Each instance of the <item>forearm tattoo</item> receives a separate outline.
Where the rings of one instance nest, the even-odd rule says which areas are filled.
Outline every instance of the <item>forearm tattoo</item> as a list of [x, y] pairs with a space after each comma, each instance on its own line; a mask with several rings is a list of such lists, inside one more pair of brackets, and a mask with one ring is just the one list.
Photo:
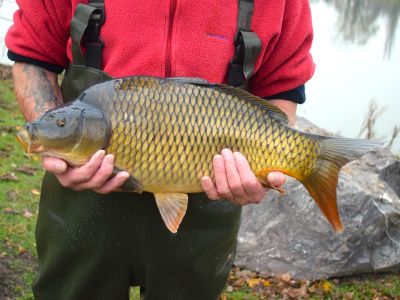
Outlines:
[[46, 74], [45, 70], [43, 68], [32, 65], [26, 64], [23, 69], [23, 71], [27, 77], [27, 81], [24, 92], [24, 97], [32, 98], [35, 103], [34, 110], [36, 113], [41, 114], [50, 109], [61, 104], [54, 92], [54, 86], [53, 84]]

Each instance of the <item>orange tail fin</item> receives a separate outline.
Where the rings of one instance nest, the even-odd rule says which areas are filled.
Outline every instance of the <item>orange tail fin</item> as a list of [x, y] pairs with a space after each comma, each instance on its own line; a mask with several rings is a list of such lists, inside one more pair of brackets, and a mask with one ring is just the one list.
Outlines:
[[342, 231], [343, 227], [339, 217], [336, 199], [336, 189], [338, 181], [338, 175], [341, 167], [351, 161], [359, 158], [366, 153], [383, 144], [385, 142], [379, 141], [356, 139], [338, 138], [321, 136], [321, 141], [324, 146], [324, 151], [322, 156], [317, 159], [321, 160], [320, 168], [315, 174], [308, 178], [301, 181], [309, 193], [318, 205], [336, 232]]

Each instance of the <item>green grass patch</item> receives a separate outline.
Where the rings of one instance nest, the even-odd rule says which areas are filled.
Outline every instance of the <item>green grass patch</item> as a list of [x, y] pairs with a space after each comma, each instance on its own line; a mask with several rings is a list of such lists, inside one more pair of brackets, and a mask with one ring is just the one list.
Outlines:
[[[36, 270], [36, 251], [34, 234], [36, 222], [39, 198], [37, 194], [40, 190], [41, 178], [44, 172], [41, 166], [40, 157], [32, 155], [29, 159], [15, 138], [15, 133], [25, 121], [16, 102], [11, 79], [0, 81], [0, 217], [0, 252], [2, 265], [1, 276], [8, 276], [7, 281], [10, 286], [10, 299], [33, 299], [30, 285]], [[10, 270], [5, 270], [7, 265]]]

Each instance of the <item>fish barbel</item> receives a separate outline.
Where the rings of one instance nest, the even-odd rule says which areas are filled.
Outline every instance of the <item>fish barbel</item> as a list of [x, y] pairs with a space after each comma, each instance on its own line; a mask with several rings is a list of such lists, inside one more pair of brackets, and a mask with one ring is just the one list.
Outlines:
[[205, 175], [213, 178], [213, 157], [225, 148], [240, 152], [246, 157], [252, 170], [262, 185], [270, 187], [266, 179], [269, 172], [278, 171], [300, 180], [333, 227], [336, 232], [343, 229], [339, 216], [336, 201], [336, 189], [339, 171], [342, 166], [383, 144], [377, 141], [320, 136], [298, 130], [288, 125], [288, 119], [285, 113], [267, 101], [242, 90], [220, 84], [213, 84], [197, 78], [162, 78], [138, 76], [114, 79], [92, 86], [81, 94], [78, 99], [48, 111], [33, 122], [25, 124], [17, 136], [18, 141], [27, 148], [27, 152], [62, 158], [70, 165], [75, 167], [85, 164], [97, 150], [102, 149], [115, 156], [115, 172], [126, 170], [132, 175], [122, 187], [126, 190], [147, 191], [153, 193], [163, 220], [171, 232], [176, 232], [187, 209], [188, 193], [203, 192], [200, 179]]

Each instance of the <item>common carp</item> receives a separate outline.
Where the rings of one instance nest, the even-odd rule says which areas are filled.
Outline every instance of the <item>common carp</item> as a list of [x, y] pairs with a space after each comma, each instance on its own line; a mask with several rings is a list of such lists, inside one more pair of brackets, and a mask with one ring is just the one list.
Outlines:
[[342, 166], [379, 146], [383, 142], [377, 141], [320, 136], [298, 130], [288, 125], [288, 118], [284, 112], [267, 101], [244, 91], [223, 84], [213, 84], [197, 78], [162, 78], [139, 76], [113, 79], [90, 87], [75, 100], [48, 111], [31, 123], [26, 123], [16, 135], [18, 140], [28, 152], [61, 158], [74, 167], [84, 165], [97, 150], [102, 149], [115, 156], [115, 171], [126, 170], [132, 175], [122, 187], [126, 190], [146, 191], [153, 193], [163, 220], [170, 231], [176, 232], [186, 212], [188, 199], [187, 193], [203, 192], [200, 178], [206, 175], [213, 178], [213, 157], [225, 148], [240, 152], [246, 157], [252, 170], [262, 185], [268, 186], [266, 179], [269, 172], [280, 171], [301, 181], [333, 227], [336, 232], [343, 229], [339, 217], [336, 200], [336, 189], [339, 171]]

